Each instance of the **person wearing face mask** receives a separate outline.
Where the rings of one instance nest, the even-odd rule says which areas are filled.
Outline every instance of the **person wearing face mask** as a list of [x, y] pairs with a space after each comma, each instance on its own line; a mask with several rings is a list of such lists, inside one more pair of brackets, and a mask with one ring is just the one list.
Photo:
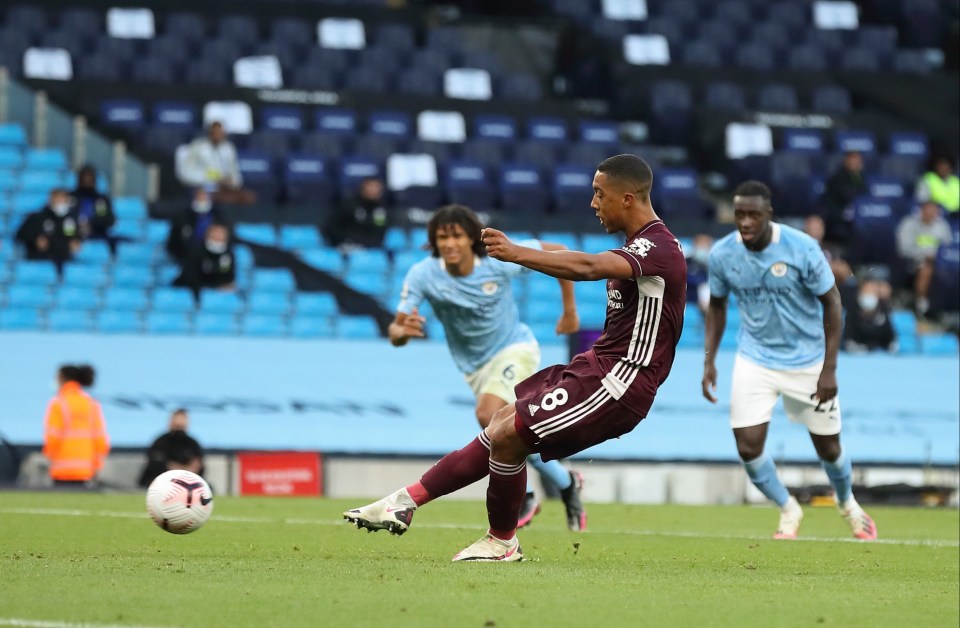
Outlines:
[[235, 288], [236, 269], [229, 229], [224, 224], [214, 223], [209, 226], [201, 243], [193, 247], [182, 267], [181, 273], [174, 282], [174, 286], [188, 287], [194, 291], [195, 297], [199, 300], [200, 291], [205, 288], [209, 288], [229, 291]]
[[113, 210], [111, 199], [97, 190], [97, 171], [92, 165], [85, 165], [78, 171], [76, 188], [72, 193], [81, 233], [86, 239], [98, 239], [107, 240], [113, 249], [115, 244], [109, 233], [110, 228], [115, 224], [116, 220]]
[[890, 318], [891, 305], [889, 300], [891, 291], [890, 283], [875, 279], [868, 279], [861, 284], [855, 302], [849, 305], [844, 327], [843, 344], [844, 351], [858, 353], [878, 350], [895, 351], [897, 347], [896, 337]]
[[16, 241], [24, 246], [27, 260], [51, 260], [60, 268], [64, 262], [71, 260], [81, 247], [81, 236], [78, 219], [69, 195], [65, 189], [58, 188], [51, 191], [47, 205], [42, 209], [26, 216], [15, 236]]
[[354, 197], [346, 199], [341, 205], [329, 218], [323, 230], [324, 235], [331, 245], [344, 249], [363, 247], [377, 248], [382, 246], [389, 220], [389, 215], [382, 181], [375, 177], [368, 177], [362, 180]]
[[221, 212], [214, 206], [211, 196], [202, 186], [194, 191], [189, 209], [184, 210], [180, 215], [173, 219], [166, 244], [166, 251], [172, 259], [182, 265], [186, 260], [192, 248], [196, 245], [202, 243], [204, 235], [211, 224], [223, 222]]
[[203, 455], [203, 450], [197, 440], [190, 436], [187, 432], [189, 425], [189, 416], [187, 410], [183, 408], [178, 408], [171, 414], [168, 432], [158, 437], [152, 444], [147, 453], [147, 462], [140, 476], [139, 485], [145, 488], [159, 475], [170, 470], [187, 470], [202, 476], [204, 472]]

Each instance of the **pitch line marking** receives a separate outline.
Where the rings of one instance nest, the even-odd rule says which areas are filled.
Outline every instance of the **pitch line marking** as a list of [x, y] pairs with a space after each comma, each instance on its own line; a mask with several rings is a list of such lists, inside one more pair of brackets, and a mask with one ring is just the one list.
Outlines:
[[[41, 508], [0, 508], [0, 513], [21, 515], [109, 517], [150, 520], [146, 513], [120, 511]], [[772, 540], [769, 536], [706, 533], [694, 532], [675, 532], [631, 529], [627, 530], [609, 529], [600, 532], [604, 534], [703, 539], [762, 541]], [[960, 547], [960, 540], [906, 539], [891, 539], [881, 538], [868, 542], [848, 537], [820, 537], [798, 537], [794, 542], [831, 542], [940, 547], [955, 548]], [[274, 519], [263, 517], [251, 517], [219, 515], [214, 518], [217, 522], [237, 523], [307, 525], [340, 526], [346, 525], [346, 521], [303, 518], [288, 518]], [[418, 523], [416, 527], [430, 529], [486, 529], [486, 526], [437, 522], [435, 523]], [[559, 529], [541, 528], [542, 532], [559, 532]], [[563, 534], [568, 534], [568, 530], [563, 530]], [[580, 534], [590, 534], [589, 530]]]
[[10, 626], [28, 628], [161, 628], [127, 624], [109, 624], [82, 622], [79, 623], [73, 622], [34, 620], [18, 618], [6, 618], [0, 617], [0, 626]]

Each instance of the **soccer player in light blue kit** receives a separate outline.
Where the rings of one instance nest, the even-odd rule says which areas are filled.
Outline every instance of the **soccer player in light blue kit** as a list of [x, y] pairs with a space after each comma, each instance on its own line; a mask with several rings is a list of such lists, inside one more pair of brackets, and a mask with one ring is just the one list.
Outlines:
[[763, 450], [771, 415], [778, 396], [782, 396], [789, 420], [806, 425], [823, 467], [836, 494], [838, 508], [857, 539], [874, 540], [878, 535], [873, 521], [853, 498], [851, 460], [840, 444], [841, 421], [836, 372], [842, 325], [840, 296], [831, 269], [817, 242], [798, 230], [772, 221], [771, 192], [763, 182], [747, 181], [733, 192], [736, 230], [714, 244], [709, 257], [710, 300], [705, 323], [705, 359], [702, 389], [704, 397], [714, 404], [717, 378], [715, 356], [725, 327], [728, 295], [735, 295], [742, 320], [732, 378], [730, 420], [739, 453], [752, 484], [782, 509], [776, 539], [795, 539], [804, 513], [779, 478], [773, 461]]
[[[514, 386], [539, 370], [540, 348], [530, 329], [520, 321], [510, 280], [527, 269], [521, 266], [489, 258], [480, 237], [482, 225], [471, 209], [461, 205], [449, 205], [439, 209], [428, 223], [428, 239], [432, 256], [412, 266], [406, 276], [396, 316], [388, 329], [391, 344], [402, 346], [412, 337], [423, 337], [425, 320], [417, 308], [426, 299], [443, 326], [451, 355], [476, 397], [476, 419], [485, 429], [496, 411], [516, 401]], [[558, 487], [565, 506], [568, 528], [582, 531], [586, 526], [586, 513], [579, 496], [582, 480], [579, 473], [569, 471], [557, 461], [543, 462], [537, 453], [528, 459], [539, 473]], [[556, 328], [558, 334], [575, 333], [579, 328], [572, 283], [560, 279], [563, 311]], [[525, 527], [541, 508], [530, 483], [522, 506], [517, 527]], [[531, 240], [521, 244], [544, 250], [562, 250], [562, 245]]]

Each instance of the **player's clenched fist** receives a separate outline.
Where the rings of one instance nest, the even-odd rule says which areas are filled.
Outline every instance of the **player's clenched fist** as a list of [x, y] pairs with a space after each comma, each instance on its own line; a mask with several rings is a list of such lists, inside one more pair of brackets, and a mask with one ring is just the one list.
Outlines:
[[481, 239], [487, 250], [488, 255], [493, 258], [503, 261], [515, 261], [514, 253], [517, 248], [502, 231], [491, 228], [484, 228], [481, 233]]

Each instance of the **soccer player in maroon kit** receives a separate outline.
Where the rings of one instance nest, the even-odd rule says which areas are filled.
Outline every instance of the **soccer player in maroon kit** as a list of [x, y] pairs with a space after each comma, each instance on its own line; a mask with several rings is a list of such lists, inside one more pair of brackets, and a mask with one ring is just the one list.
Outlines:
[[624, 247], [596, 254], [568, 251], [542, 251], [514, 245], [502, 232], [487, 227], [481, 235], [490, 257], [521, 265], [557, 278], [578, 281], [606, 280], [608, 299], [604, 332], [592, 349], [574, 357], [570, 363], [544, 369], [516, 385], [517, 402], [498, 411], [483, 432], [467, 446], [444, 457], [415, 483], [369, 505], [344, 512], [344, 518], [362, 528], [404, 534], [417, 507], [489, 476], [487, 503], [489, 530], [485, 536], [453, 557], [454, 561], [520, 561], [523, 555], [515, 532], [526, 485], [525, 457], [538, 452], [544, 460], [564, 458], [631, 431], [647, 414], [657, 391], [670, 372], [682, 327], [686, 288], [686, 264], [679, 242], [655, 213], [649, 199], [654, 177], [646, 161], [632, 155], [617, 155], [601, 162], [593, 180], [594, 196], [591, 205], [607, 232], [627, 235]]

